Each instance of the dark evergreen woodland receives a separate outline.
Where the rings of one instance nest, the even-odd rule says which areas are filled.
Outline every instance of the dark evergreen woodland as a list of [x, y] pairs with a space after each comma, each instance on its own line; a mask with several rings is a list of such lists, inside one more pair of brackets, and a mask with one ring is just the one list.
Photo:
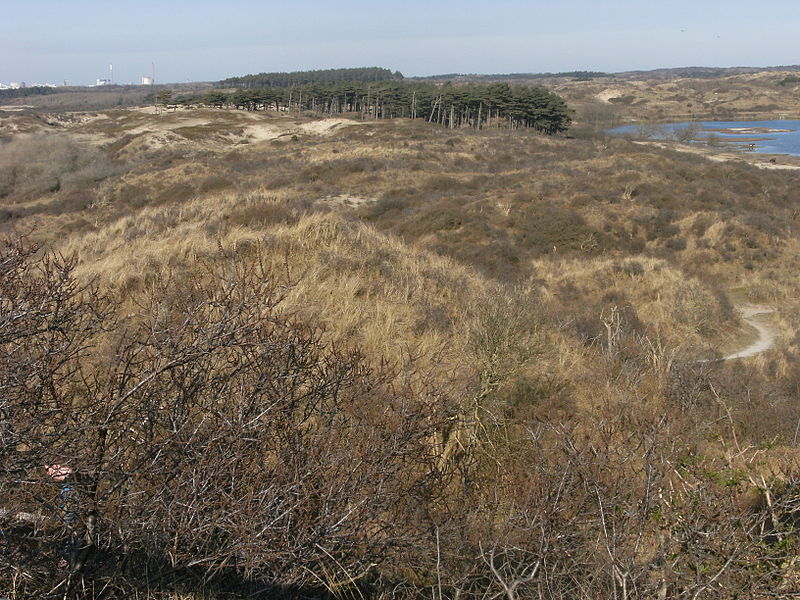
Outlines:
[[310, 111], [325, 114], [358, 113], [365, 117], [380, 118], [422, 118], [449, 128], [475, 128], [503, 124], [513, 128], [533, 128], [548, 134], [566, 131], [571, 123], [570, 111], [561, 97], [543, 88], [524, 86], [511, 86], [505, 83], [458, 85], [388, 81], [369, 83], [351, 82], [332, 84], [309, 84], [290, 88], [280, 87], [267, 87], [239, 89], [231, 93], [215, 90], [201, 97], [182, 97], [177, 102], [187, 104], [199, 102], [218, 107], [230, 106], [246, 110]]
[[61, 90], [47, 86], [31, 86], [33, 87], [17, 88], [0, 90], [0, 100], [32, 96], [53, 94], [64, 90]]
[[403, 76], [400, 72], [378, 67], [364, 67], [360, 68], [350, 68], [287, 72], [264, 73], [228, 78], [219, 82], [219, 87], [234, 87], [247, 89], [269, 87], [288, 87], [311, 84], [331, 84], [354, 81], [368, 83], [381, 81], [402, 80]]

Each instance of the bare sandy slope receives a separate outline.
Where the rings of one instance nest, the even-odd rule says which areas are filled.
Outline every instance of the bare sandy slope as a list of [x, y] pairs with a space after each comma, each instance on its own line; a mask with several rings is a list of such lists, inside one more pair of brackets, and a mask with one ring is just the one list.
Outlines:
[[316, 118], [305, 115], [291, 115], [260, 111], [223, 110], [202, 108], [154, 113], [152, 106], [85, 113], [68, 113], [48, 114], [24, 119], [24, 128], [20, 119], [11, 117], [0, 118], [0, 136], [11, 137], [22, 134], [65, 132], [97, 144], [104, 144], [125, 138], [130, 151], [161, 148], [167, 146], [200, 146], [204, 149], [222, 149], [232, 145], [265, 142], [293, 136], [330, 136], [345, 128], [361, 125], [359, 121], [343, 118]]

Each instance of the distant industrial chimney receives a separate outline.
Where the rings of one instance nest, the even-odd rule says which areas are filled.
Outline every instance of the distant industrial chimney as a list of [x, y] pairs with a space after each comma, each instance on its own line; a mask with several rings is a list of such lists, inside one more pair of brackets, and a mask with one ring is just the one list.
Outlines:
[[112, 85], [113, 85], [114, 80], [113, 75], [113, 64], [109, 64], [109, 71], [110, 75], [109, 80]]

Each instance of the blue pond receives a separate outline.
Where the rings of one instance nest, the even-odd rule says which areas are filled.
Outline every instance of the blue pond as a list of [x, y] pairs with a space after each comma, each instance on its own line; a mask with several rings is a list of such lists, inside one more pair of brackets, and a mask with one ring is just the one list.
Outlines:
[[[769, 120], [767, 121], [706, 121], [691, 123], [686, 122], [654, 125], [631, 125], [619, 127], [609, 130], [612, 135], [624, 135], [657, 139], [673, 139], [689, 127], [698, 129], [695, 137], [703, 139], [713, 136], [722, 144], [741, 147], [758, 153], [781, 154], [800, 156], [800, 120]], [[705, 143], [700, 140], [693, 143]], [[754, 144], [753, 148], [747, 147]]]

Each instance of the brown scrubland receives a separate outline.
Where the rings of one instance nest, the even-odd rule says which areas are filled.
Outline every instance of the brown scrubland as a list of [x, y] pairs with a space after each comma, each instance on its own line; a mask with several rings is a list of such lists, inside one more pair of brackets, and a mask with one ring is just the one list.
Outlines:
[[610, 121], [621, 124], [627, 122], [645, 123], [651, 122], [706, 120], [723, 120], [796, 119], [800, 113], [800, 104], [797, 93], [800, 82], [796, 71], [782, 71], [777, 70], [752, 73], [719, 74], [709, 77], [678, 75], [656, 77], [648, 73], [628, 74], [584, 80], [558, 79], [549, 86], [562, 97], [588, 122], [602, 125]]
[[[448, 130], [420, 120], [370, 120], [199, 108], [154, 113], [152, 108], [73, 113], [7, 112], [0, 121], [0, 345], [0, 594], [9, 598], [481, 598], [485, 599], [770, 598], [800, 594], [798, 548], [800, 411], [798, 237], [800, 171], [762, 169], [753, 160], [715, 160], [671, 148], [606, 137], [586, 104], [569, 136], [551, 137], [520, 129]], [[762, 355], [733, 361], [713, 360], [745, 346], [751, 333], [735, 309], [742, 301], [770, 305], [780, 340]], [[65, 484], [46, 472], [53, 464], [74, 470]], [[694, 88], [674, 84], [688, 98]]]

